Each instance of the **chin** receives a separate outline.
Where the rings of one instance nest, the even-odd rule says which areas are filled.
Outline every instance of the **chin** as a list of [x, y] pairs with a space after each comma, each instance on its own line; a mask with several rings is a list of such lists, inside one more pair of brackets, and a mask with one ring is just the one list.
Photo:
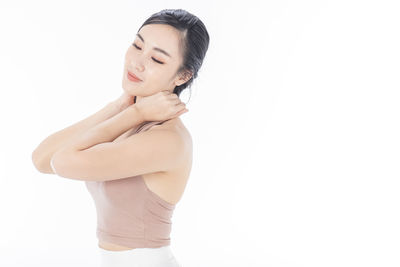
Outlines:
[[126, 84], [122, 84], [124, 85], [122, 86], [124, 91], [129, 94], [132, 95], [141, 95], [139, 91], [138, 93], [138, 90], [135, 88], [131, 86], [126, 86]]

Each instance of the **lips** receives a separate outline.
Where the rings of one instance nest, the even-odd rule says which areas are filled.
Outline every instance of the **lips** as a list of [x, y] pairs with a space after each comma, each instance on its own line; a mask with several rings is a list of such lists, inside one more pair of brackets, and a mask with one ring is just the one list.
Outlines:
[[136, 76], [136, 75], [129, 71], [126, 73], [128, 73], [128, 77], [130, 80], [137, 81], [143, 81], [141, 79]]

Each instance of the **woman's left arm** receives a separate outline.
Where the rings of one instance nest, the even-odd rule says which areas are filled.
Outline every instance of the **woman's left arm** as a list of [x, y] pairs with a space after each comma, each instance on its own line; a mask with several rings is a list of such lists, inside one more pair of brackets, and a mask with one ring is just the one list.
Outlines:
[[52, 159], [53, 161], [54, 156], [66, 153], [73, 153], [81, 151], [89, 148], [98, 144], [107, 142], [111, 142], [120, 135], [130, 129], [137, 126], [141, 123], [144, 122], [143, 118], [138, 110], [134, 105], [130, 106], [113, 117], [93, 127], [80, 136], [78, 136], [73, 140], [66, 146], [59, 150], [53, 155]]

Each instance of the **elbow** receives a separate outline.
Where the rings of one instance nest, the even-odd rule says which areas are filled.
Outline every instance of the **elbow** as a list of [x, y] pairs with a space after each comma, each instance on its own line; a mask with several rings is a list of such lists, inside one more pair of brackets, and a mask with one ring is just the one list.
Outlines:
[[55, 163], [54, 165], [55, 158], [54, 154], [53, 156], [50, 160], [50, 166], [52, 170], [55, 174], [58, 174], [55, 168]]
[[46, 164], [44, 164], [44, 162], [43, 158], [38, 156], [37, 150], [34, 150], [31, 155], [31, 160], [34, 166], [39, 172], [44, 173], [52, 173], [51, 169], [47, 168], [46, 169]]
[[31, 160], [36, 169], [38, 169], [39, 171], [40, 167], [40, 163], [39, 156], [36, 148], [32, 153], [31, 156]]
[[63, 174], [63, 169], [66, 167], [62, 164], [65, 163], [65, 159], [64, 161], [62, 158], [63, 155], [58, 152], [55, 153], [54, 153], [50, 160], [50, 161], [49, 165], [53, 173], [56, 174], [62, 177], [64, 177]]
[[50, 164], [49, 164], [52, 171], [59, 176], [65, 178], [67, 178], [75, 180], [82, 180], [75, 174], [73, 164], [73, 159], [76, 155], [74, 153], [58, 151], [59, 152], [54, 153], [50, 160]]

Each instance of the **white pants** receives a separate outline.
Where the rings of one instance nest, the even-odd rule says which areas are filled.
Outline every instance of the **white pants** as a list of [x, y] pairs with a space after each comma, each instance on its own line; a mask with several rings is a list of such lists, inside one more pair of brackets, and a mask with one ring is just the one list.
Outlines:
[[182, 267], [173, 254], [169, 245], [157, 248], [137, 248], [129, 250], [115, 251], [106, 250], [99, 247], [101, 267]]

